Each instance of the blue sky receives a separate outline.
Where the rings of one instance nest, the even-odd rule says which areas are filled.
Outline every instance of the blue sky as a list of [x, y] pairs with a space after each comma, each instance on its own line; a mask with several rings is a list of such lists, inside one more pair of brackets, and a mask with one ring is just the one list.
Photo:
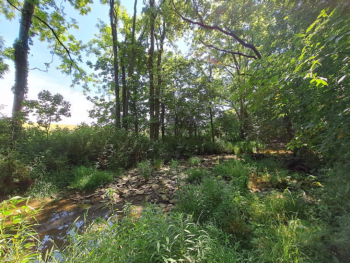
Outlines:
[[[92, 103], [86, 100], [80, 87], [71, 88], [71, 77], [63, 74], [55, 67], [59, 65], [59, 60], [56, 56], [53, 63], [50, 67], [48, 73], [37, 70], [30, 70], [28, 78], [28, 99], [37, 99], [37, 94], [44, 89], [48, 90], [53, 94], [58, 93], [62, 94], [65, 99], [72, 103], [71, 109], [72, 117], [63, 119], [60, 123], [67, 124], [78, 124], [82, 122], [90, 123], [92, 119], [88, 118], [88, 110], [92, 108]], [[108, 5], [102, 5], [99, 0], [92, 5], [92, 11], [86, 16], [81, 16], [72, 8], [67, 5], [65, 11], [68, 17], [73, 17], [78, 21], [79, 27], [79, 31], [73, 32], [77, 40], [81, 40], [86, 44], [99, 31], [95, 26], [100, 18], [104, 23], [109, 23], [108, 9]], [[10, 71], [0, 81], [0, 105], [5, 105], [5, 109], [0, 112], [8, 116], [11, 115], [13, 95], [11, 88], [14, 84], [14, 68], [12, 60], [7, 62], [10, 66]], [[29, 69], [38, 68], [45, 69], [44, 64], [51, 61], [51, 55], [46, 43], [34, 38], [29, 57]], [[0, 34], [5, 41], [5, 46], [12, 46], [18, 35], [19, 29], [19, 13], [16, 18], [10, 21], [6, 20], [4, 16], [0, 15]], [[133, 9], [134, 1], [121, 0], [121, 4], [126, 8], [130, 15], [133, 13]], [[143, 0], [138, 0], [138, 14], [140, 14], [143, 6]]]

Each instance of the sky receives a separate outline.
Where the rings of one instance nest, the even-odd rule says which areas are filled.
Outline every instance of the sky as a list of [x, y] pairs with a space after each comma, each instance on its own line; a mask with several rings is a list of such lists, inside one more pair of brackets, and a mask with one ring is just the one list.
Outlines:
[[[37, 70], [30, 70], [28, 78], [28, 99], [37, 99], [37, 94], [42, 90], [48, 90], [53, 94], [60, 93], [65, 99], [71, 103], [71, 118], [62, 117], [61, 124], [67, 124], [76, 125], [84, 122], [90, 124], [93, 120], [88, 115], [88, 110], [93, 109], [93, 104], [87, 100], [83, 94], [81, 87], [77, 87], [71, 88], [71, 77], [63, 74], [55, 67], [59, 65], [59, 60], [56, 56], [53, 63], [50, 67], [48, 73]], [[108, 5], [102, 5], [98, 0], [92, 6], [92, 11], [86, 16], [81, 16], [72, 8], [67, 5], [65, 11], [68, 17], [74, 17], [77, 21], [80, 29], [74, 33], [76, 39], [81, 40], [86, 43], [98, 33], [98, 29], [96, 25], [99, 19], [109, 24], [109, 10]], [[13, 94], [11, 90], [14, 84], [14, 65], [12, 61], [6, 61], [10, 66], [10, 70], [5, 74], [3, 79], [0, 79], [0, 104], [5, 106], [1, 113], [7, 116], [11, 116], [13, 100]], [[30, 45], [29, 64], [30, 69], [36, 68], [45, 69], [44, 64], [50, 62], [52, 57], [46, 43], [34, 38], [32, 47]], [[0, 14], [0, 35], [4, 39], [6, 47], [12, 46], [19, 33], [19, 13], [16, 18], [10, 21], [6, 20], [4, 16]], [[125, 7], [129, 14], [133, 15], [133, 9], [134, 1], [121, 0], [121, 4]], [[138, 0], [137, 11], [140, 15], [143, 5], [143, 1]], [[91, 92], [90, 96], [96, 95]]]

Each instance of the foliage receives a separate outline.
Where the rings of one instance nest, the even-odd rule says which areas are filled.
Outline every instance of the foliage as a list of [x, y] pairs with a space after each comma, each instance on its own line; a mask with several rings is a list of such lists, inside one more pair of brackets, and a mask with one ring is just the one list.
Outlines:
[[146, 178], [144, 179], [149, 179], [151, 175], [151, 166], [149, 161], [148, 160], [144, 160], [146, 161], [143, 161], [137, 164], [138, 172], [140, 173], [141, 177]]
[[206, 169], [202, 168], [192, 168], [194, 169], [190, 169], [186, 170], [187, 177], [186, 180], [187, 182], [192, 183], [198, 184], [201, 183], [202, 179], [208, 175], [208, 171]]
[[28, 222], [32, 220], [39, 210], [34, 209], [28, 205], [29, 199], [24, 199], [17, 196], [2, 202], [0, 205], [0, 259], [4, 262], [27, 262], [40, 258], [40, 252], [38, 251], [39, 243], [37, 233], [32, 229], [33, 225]]
[[198, 157], [191, 157], [188, 161], [191, 166], [197, 166], [201, 163], [202, 159]]
[[89, 231], [82, 235], [76, 235], [69, 246], [61, 252], [63, 258], [63, 262], [148, 262], [170, 262], [187, 260], [193, 262], [211, 262], [209, 258], [213, 258], [216, 253], [215, 248], [220, 247], [220, 243], [210, 237], [208, 233], [201, 227], [193, 221], [192, 217], [180, 213], [167, 216], [162, 213], [161, 210], [153, 207], [147, 207], [142, 213], [141, 217], [135, 217], [131, 214], [126, 216], [119, 222], [105, 226], [92, 225]]
[[161, 159], [156, 159], [154, 162], [154, 164], [156, 168], [156, 169], [160, 170], [162, 168], [163, 164], [163, 160]]
[[37, 118], [37, 124], [45, 129], [47, 134], [48, 139], [48, 134], [50, 130], [51, 122], [58, 122], [62, 120], [61, 118], [62, 116], [69, 117], [71, 116], [70, 112], [70, 108], [71, 104], [63, 99], [63, 96], [59, 94], [51, 95], [50, 91], [44, 90], [38, 93], [38, 101], [35, 100], [27, 101], [26, 104], [28, 107], [30, 112], [34, 112], [34, 114]]
[[105, 184], [110, 183], [113, 181], [114, 177], [112, 172], [108, 171], [99, 171], [95, 169], [88, 167], [82, 166], [80, 166], [75, 168], [71, 171], [73, 178], [71, 181], [70, 188], [80, 190], [87, 190], [85, 191], [93, 190]]

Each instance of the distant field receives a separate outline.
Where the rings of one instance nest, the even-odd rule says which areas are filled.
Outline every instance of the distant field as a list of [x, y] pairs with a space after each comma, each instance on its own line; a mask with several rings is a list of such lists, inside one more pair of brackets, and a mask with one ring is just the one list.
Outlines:
[[[62, 129], [65, 128], [69, 128], [67, 129], [72, 130], [78, 127], [78, 125], [74, 125], [60, 124], [51, 124], [50, 131], [51, 131], [57, 128], [57, 126]], [[32, 127], [33, 125], [36, 126], [38, 125], [35, 123], [31, 125], [32, 124], [28, 124], [26, 123], [22, 126], [27, 127]]]

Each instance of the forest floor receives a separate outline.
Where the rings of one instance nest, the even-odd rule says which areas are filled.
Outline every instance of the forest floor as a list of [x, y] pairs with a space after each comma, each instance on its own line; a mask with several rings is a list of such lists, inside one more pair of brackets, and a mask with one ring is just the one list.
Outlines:
[[[236, 155], [228, 154], [221, 155], [211, 155], [197, 156], [201, 161], [198, 165], [192, 166], [185, 160], [178, 160], [175, 169], [170, 165], [164, 165], [159, 169], [153, 169], [149, 179], [142, 178], [137, 168], [130, 169], [125, 172], [123, 176], [117, 178], [113, 183], [105, 185], [92, 192], [81, 192], [77, 191], [64, 193], [60, 196], [48, 198], [43, 201], [34, 201], [30, 204], [35, 208], [44, 207], [36, 217], [39, 224], [35, 227], [42, 241], [42, 247], [44, 251], [52, 245], [51, 239], [59, 249], [66, 243], [67, 238], [73, 226], [79, 228], [83, 225], [92, 221], [98, 218], [105, 220], [113, 215], [119, 218], [123, 216], [123, 207], [127, 204], [132, 204], [133, 208], [133, 213], [137, 218], [142, 211], [145, 203], [151, 203], [161, 208], [164, 213], [172, 212], [177, 202], [177, 193], [178, 189], [186, 185], [186, 179], [188, 176], [186, 170], [190, 168], [201, 168], [211, 171], [214, 166], [229, 160], [240, 160]], [[285, 182], [272, 184], [268, 178], [259, 177], [259, 174], [252, 174], [249, 179], [248, 186], [250, 192], [262, 195], [267, 194], [272, 189], [280, 189], [283, 191], [287, 186]], [[266, 158], [265, 154], [256, 154], [256, 158]], [[281, 160], [285, 157], [286, 152], [278, 155]]]

